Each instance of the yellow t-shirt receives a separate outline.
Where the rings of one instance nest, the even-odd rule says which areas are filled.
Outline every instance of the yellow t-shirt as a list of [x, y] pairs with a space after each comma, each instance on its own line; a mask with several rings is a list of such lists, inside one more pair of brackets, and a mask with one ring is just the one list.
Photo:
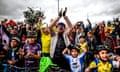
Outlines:
[[51, 35], [49, 35], [51, 34], [45, 35], [42, 31], [41, 29], [41, 33], [42, 37], [41, 35], [42, 47], [42, 52], [45, 53], [50, 53], [50, 47], [51, 39]]
[[80, 51], [81, 54], [83, 51], [81, 48], [87, 48], [87, 42], [83, 42], [85, 43], [80, 43], [80, 48], [81, 46]]
[[45, 53], [49, 53], [50, 51], [50, 46], [51, 38], [50, 34], [48, 35], [46, 35], [42, 33], [41, 39], [42, 43], [42, 52]]
[[96, 64], [94, 61], [90, 63], [90, 67], [89, 65], [90, 69], [91, 69], [96, 67], [97, 66], [97, 69], [98, 72], [111, 72], [112, 64], [111, 64], [108, 62], [107, 62], [104, 64], [100, 59], [98, 65], [97, 65]]
[[41, 27], [41, 23], [39, 21], [37, 24], [40, 29], [41, 33], [41, 37], [42, 47], [42, 53], [50, 53], [50, 48], [51, 36], [50, 34], [47, 35], [43, 33]]
[[113, 32], [114, 28], [115, 27], [110, 26], [112, 27], [106, 27], [104, 28], [105, 32], [109, 30], [111, 34]]

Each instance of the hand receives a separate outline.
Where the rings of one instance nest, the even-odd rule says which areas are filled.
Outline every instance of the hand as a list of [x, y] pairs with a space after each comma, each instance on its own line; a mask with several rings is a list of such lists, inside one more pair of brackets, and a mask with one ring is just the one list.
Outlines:
[[88, 21], [89, 21], [88, 17], [87, 20]]
[[41, 22], [43, 18], [41, 16], [38, 18], [38, 22]]
[[12, 60], [8, 61], [8, 63], [12, 65], [16, 63], [16, 60]]
[[8, 61], [9, 64], [12, 64], [12, 61]]
[[21, 56], [22, 55], [24, 54], [24, 49], [22, 49], [20, 48], [18, 52]]
[[67, 8], [66, 6], [65, 9], [63, 13], [63, 16], [66, 16]]
[[64, 19], [68, 19], [68, 16], [64, 16]]
[[61, 9], [58, 14], [59, 17], [62, 17], [62, 9]]
[[85, 72], [91, 72], [90, 68], [88, 67], [89, 68], [85, 68]]
[[6, 44], [3, 48], [5, 48], [3, 49], [7, 51], [9, 48], [8, 44], [7, 46]]
[[30, 51], [27, 53], [28, 58], [30, 56], [31, 56], [35, 55]]
[[117, 59], [116, 60], [120, 62], [120, 56], [119, 56], [115, 58]]
[[26, 56], [29, 56], [27, 57], [31, 56], [31, 52], [29, 51]]

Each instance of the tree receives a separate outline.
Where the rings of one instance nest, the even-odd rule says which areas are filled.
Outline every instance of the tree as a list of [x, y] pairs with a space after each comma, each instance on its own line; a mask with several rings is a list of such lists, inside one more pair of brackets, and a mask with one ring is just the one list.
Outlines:
[[28, 10], [23, 12], [25, 19], [25, 23], [28, 24], [32, 24], [32, 25], [37, 23], [38, 22], [38, 18], [41, 16], [43, 19], [44, 21], [45, 18], [44, 13], [41, 9], [39, 10], [33, 10], [32, 8], [28, 7]]

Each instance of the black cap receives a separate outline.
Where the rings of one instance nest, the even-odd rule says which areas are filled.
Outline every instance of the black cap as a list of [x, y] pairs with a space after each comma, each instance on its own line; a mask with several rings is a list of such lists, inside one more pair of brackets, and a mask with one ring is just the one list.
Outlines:
[[84, 38], [86, 37], [82, 35], [78, 38], [81, 39], [79, 38]]
[[37, 38], [35, 37], [37, 37], [37, 33], [33, 31], [29, 31], [27, 34], [27, 36], [28, 38], [33, 37]]
[[65, 24], [61, 22], [57, 24], [56, 27], [60, 26], [65, 27]]
[[97, 53], [101, 51], [102, 50], [107, 50], [109, 52], [108, 46], [103, 45], [99, 45], [97, 48]]
[[113, 21], [115, 22], [119, 22], [119, 18], [117, 18]]
[[16, 37], [12, 37], [11, 40], [16, 40], [19, 44], [20, 42], [20, 38]]
[[70, 44], [67, 48], [71, 50], [74, 49], [75, 49], [79, 52], [80, 49], [80, 45], [76, 45]]
[[107, 24], [107, 26], [110, 26], [111, 25], [111, 21], [108, 21]]

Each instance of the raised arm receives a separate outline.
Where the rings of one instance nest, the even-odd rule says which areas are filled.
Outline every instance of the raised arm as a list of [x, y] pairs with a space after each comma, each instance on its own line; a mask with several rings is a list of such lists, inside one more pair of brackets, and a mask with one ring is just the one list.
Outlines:
[[55, 31], [54, 31], [53, 27], [56, 26], [57, 23], [61, 17], [59, 16], [51, 22], [48, 28], [49, 28], [51, 36], [54, 36], [55, 35]]
[[67, 8], [66, 6], [64, 13], [63, 11], [63, 15], [64, 19], [65, 20], [68, 26], [68, 27], [66, 31], [68, 35], [70, 33], [72, 28], [72, 24], [68, 17], [67, 15], [66, 17]]
[[59, 16], [51, 22], [49, 26], [50, 29], [54, 28], [52, 27], [55, 26], [61, 17]]
[[68, 17], [69, 16], [64, 16], [64, 18], [68, 26], [68, 28], [72, 29], [70, 28], [72, 28], [72, 24]]
[[88, 18], [87, 20], [89, 24], [89, 30], [92, 31], [92, 24]]
[[68, 50], [68, 48], [66, 48], [62, 51], [62, 55], [64, 55]]
[[38, 19], [37, 26], [40, 30], [40, 26], [41, 28], [43, 18], [40, 16]]

